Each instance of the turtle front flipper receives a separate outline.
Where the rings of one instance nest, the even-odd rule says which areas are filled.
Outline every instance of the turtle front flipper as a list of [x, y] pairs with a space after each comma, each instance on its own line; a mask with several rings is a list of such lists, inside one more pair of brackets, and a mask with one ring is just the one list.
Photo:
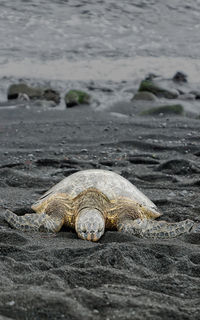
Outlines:
[[64, 223], [64, 219], [61, 217], [56, 217], [50, 216], [44, 213], [42, 214], [26, 214], [23, 216], [18, 216], [10, 210], [6, 210], [4, 217], [5, 220], [13, 227], [20, 230], [25, 231], [39, 231], [54, 232], [58, 232], [61, 228]]
[[158, 221], [147, 219], [136, 219], [134, 220], [129, 217], [123, 217], [123, 219], [120, 219], [117, 227], [119, 231], [130, 233], [137, 236], [144, 238], [157, 238], [166, 239], [176, 237], [184, 233], [186, 233], [190, 232], [194, 224], [194, 221], [188, 219], [180, 222], [174, 223], [169, 223], [165, 221]]

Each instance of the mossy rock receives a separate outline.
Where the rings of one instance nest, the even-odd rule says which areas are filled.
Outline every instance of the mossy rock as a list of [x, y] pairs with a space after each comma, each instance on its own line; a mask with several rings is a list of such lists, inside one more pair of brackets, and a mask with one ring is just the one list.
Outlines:
[[7, 96], [8, 100], [17, 99], [21, 93], [27, 95], [30, 100], [41, 100], [54, 101], [57, 105], [60, 101], [60, 94], [56, 91], [50, 88], [37, 88], [31, 87], [24, 83], [20, 83], [18, 84], [14, 84], [9, 87], [8, 90]]
[[170, 99], [176, 99], [178, 97], [178, 93], [175, 91], [169, 90], [161, 87], [157, 85], [157, 84], [150, 80], [143, 80], [140, 85], [138, 92], [144, 92], [142, 91], [149, 92], [150, 92], [154, 94], [155, 96]]
[[17, 99], [19, 94], [25, 94], [31, 99], [41, 98], [43, 91], [42, 89], [38, 88], [34, 88], [30, 87], [24, 83], [18, 83], [20, 84], [15, 84], [11, 85], [8, 89], [8, 93], [7, 94], [8, 100], [15, 99]]
[[83, 104], [90, 104], [91, 98], [91, 96], [87, 93], [83, 91], [77, 90], [71, 90], [65, 95], [65, 99], [66, 107], [71, 107]]
[[179, 115], [183, 115], [184, 111], [184, 107], [180, 104], [177, 104], [173, 105], [166, 105], [155, 107], [145, 110], [139, 114], [142, 115], [155, 115], [164, 114], [168, 115], [172, 114]]

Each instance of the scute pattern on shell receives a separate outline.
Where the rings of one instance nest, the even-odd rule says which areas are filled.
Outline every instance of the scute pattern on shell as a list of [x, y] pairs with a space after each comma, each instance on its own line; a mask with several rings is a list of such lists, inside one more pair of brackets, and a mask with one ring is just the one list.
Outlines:
[[135, 201], [145, 206], [152, 211], [157, 213], [159, 212], [155, 204], [149, 199], [131, 183], [126, 179], [116, 173], [109, 171], [98, 169], [92, 169], [80, 171], [69, 176], [64, 179], [47, 191], [34, 205], [38, 205], [45, 201], [52, 195], [58, 193], [65, 193], [69, 195], [73, 198], [77, 196], [81, 192], [89, 188], [95, 188], [99, 190], [107, 196], [110, 200], [115, 199], [121, 197], [125, 197]]

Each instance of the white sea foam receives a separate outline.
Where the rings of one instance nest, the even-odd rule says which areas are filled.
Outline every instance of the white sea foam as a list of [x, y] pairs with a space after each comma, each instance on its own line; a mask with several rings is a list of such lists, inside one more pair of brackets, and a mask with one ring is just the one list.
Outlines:
[[108, 58], [84, 60], [78, 61], [70, 61], [66, 59], [62, 59], [43, 62], [44, 61], [32, 60], [27, 58], [22, 61], [14, 61], [1, 64], [1, 76], [20, 78], [30, 78], [56, 80], [108, 80], [117, 81], [141, 79], [148, 73], [152, 72], [165, 77], [172, 77], [177, 70], [183, 71], [188, 74], [190, 82], [200, 82], [200, 59], [192, 59], [181, 57], [134, 57], [136, 58], [117, 59], [113, 60]]

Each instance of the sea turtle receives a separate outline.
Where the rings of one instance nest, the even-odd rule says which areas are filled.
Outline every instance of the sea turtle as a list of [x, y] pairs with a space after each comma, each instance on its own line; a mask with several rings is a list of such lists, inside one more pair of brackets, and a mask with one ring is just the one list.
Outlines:
[[155, 221], [154, 219], [161, 216], [161, 213], [153, 202], [150, 200], [130, 182], [121, 176], [113, 172], [99, 169], [92, 169], [77, 172], [67, 177], [47, 191], [38, 201], [33, 204], [32, 209], [38, 214], [26, 214], [23, 216], [18, 216], [14, 213], [8, 210], [5, 213], [5, 220], [12, 226], [18, 229], [25, 230], [32, 230], [58, 232], [64, 224], [65, 225], [75, 229], [79, 237], [86, 240], [98, 241], [104, 233], [105, 229], [116, 230], [133, 234], [142, 237], [164, 238], [165, 239], [178, 236], [183, 233], [199, 230], [199, 226], [189, 219], [176, 223], [169, 223], [165, 221]]

